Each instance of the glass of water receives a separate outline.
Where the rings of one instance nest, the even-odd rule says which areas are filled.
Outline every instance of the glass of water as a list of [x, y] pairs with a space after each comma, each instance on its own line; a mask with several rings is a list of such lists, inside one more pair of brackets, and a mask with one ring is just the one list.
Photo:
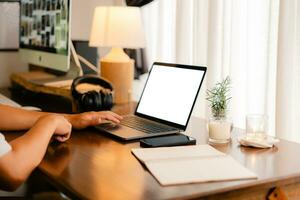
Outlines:
[[268, 122], [268, 118], [266, 115], [258, 114], [250, 114], [246, 116], [246, 135], [247, 139], [258, 140], [265, 140], [267, 137], [267, 132], [268, 126], [267, 128]]

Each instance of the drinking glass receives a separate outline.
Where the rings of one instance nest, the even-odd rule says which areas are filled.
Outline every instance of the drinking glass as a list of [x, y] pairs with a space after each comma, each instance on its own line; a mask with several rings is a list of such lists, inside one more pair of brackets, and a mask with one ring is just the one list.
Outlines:
[[246, 135], [247, 139], [261, 140], [265, 140], [267, 137], [267, 130], [268, 118], [266, 115], [256, 114], [251, 114], [246, 116]]

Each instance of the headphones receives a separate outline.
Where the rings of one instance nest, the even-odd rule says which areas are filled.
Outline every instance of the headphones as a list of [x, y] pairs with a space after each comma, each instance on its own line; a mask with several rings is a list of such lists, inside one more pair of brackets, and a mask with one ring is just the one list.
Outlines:
[[[74, 99], [77, 105], [78, 110], [79, 112], [92, 111], [110, 110], [112, 108], [113, 104], [113, 87], [111, 83], [106, 80], [103, 79], [96, 75], [90, 75], [92, 74], [88, 75], [80, 76], [74, 79], [71, 86], [71, 92]], [[94, 91], [94, 90], [83, 93], [81, 93], [76, 89], [77, 85], [81, 84], [83, 83], [87, 83], [100, 86], [104, 88], [99, 91]]]

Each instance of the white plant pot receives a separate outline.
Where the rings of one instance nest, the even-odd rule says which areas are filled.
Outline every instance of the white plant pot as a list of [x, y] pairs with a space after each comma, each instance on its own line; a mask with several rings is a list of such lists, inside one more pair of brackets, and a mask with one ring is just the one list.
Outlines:
[[209, 138], [209, 142], [216, 143], [225, 143], [229, 142], [231, 138], [232, 122], [229, 120], [225, 118], [217, 119], [213, 118], [209, 120], [208, 125]]

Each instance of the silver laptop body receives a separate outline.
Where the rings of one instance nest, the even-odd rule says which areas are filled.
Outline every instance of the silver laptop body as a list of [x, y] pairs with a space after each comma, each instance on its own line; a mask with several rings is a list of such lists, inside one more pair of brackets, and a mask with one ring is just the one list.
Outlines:
[[134, 115], [123, 116], [124, 118], [120, 124], [106, 123], [94, 127], [97, 129], [113, 135], [123, 140], [132, 140], [163, 135], [178, 133], [186, 130], [191, 114], [204, 78], [206, 73], [206, 67], [156, 62], [153, 64], [136, 109]]

